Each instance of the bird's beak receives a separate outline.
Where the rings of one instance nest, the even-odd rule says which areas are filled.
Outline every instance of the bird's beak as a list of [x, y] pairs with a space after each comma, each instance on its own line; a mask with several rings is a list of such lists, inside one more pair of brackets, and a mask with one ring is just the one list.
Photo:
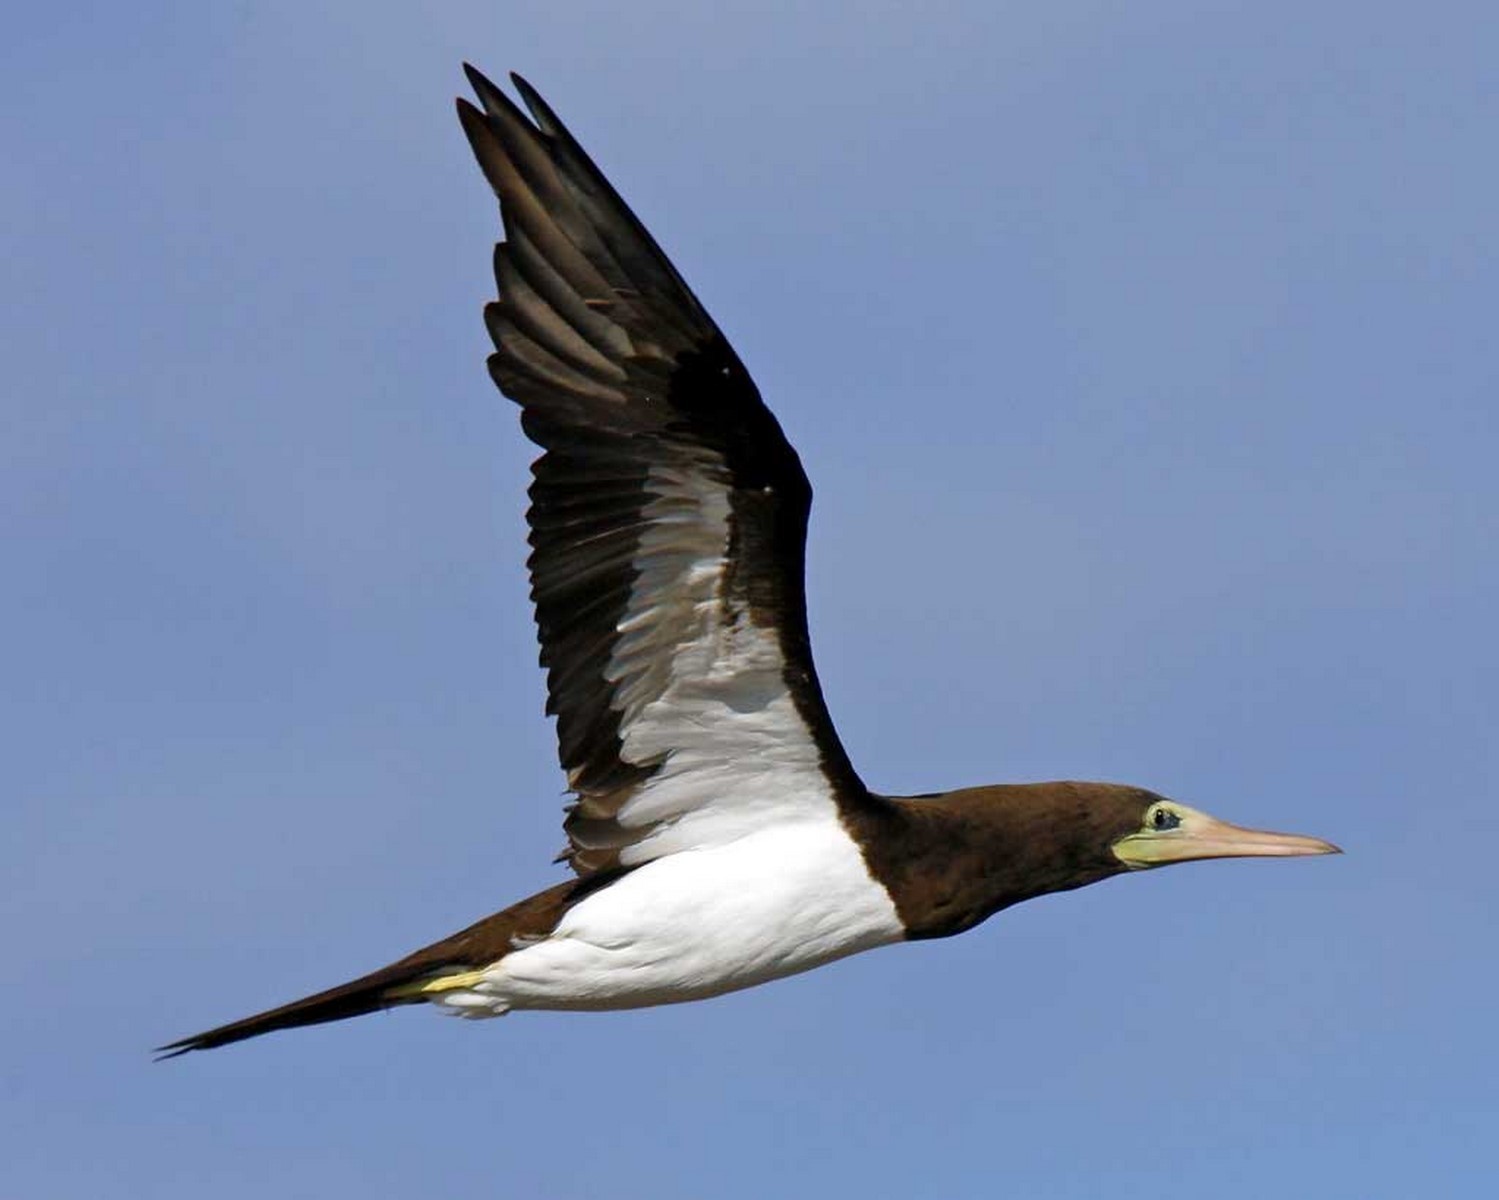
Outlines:
[[1115, 842], [1112, 848], [1115, 856], [1131, 868], [1146, 868], [1194, 860], [1236, 857], [1284, 857], [1320, 855], [1342, 853], [1338, 847], [1326, 841], [1308, 836], [1249, 829], [1228, 823], [1182, 805], [1173, 804], [1172, 809], [1180, 817], [1180, 825], [1170, 830], [1142, 829]]

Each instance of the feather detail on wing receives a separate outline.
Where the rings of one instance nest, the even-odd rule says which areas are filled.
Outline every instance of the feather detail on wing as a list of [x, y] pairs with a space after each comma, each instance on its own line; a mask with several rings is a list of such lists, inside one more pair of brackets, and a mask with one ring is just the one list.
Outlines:
[[459, 100], [460, 117], [481, 167], [499, 198], [505, 234], [494, 255], [499, 297], [484, 313], [495, 348], [488, 365], [499, 388], [521, 406], [523, 431], [545, 451], [532, 466], [529, 564], [550, 712], [557, 717], [559, 756], [575, 798], [565, 825], [571, 847], [564, 854], [579, 873], [633, 865], [685, 848], [722, 843], [768, 823], [828, 815], [829, 806], [867, 802], [825, 711], [808, 644], [803, 583], [804, 548], [811, 490], [799, 461], [737, 356], [658, 246], [540, 97], [514, 76], [532, 120], [477, 71], [468, 70], [482, 109]]

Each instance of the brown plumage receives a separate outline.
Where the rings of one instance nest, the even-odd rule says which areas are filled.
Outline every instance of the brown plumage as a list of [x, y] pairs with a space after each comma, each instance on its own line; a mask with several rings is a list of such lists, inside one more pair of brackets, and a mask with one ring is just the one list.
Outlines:
[[[1042, 895], [1082, 887], [1131, 870], [1114, 850], [1119, 841], [1144, 827], [1151, 809], [1164, 805], [1191, 812], [1145, 789], [1108, 783], [1062, 782], [990, 785], [917, 798], [870, 796], [872, 803], [845, 821], [873, 876], [889, 893], [909, 940], [940, 938], [964, 932], [1005, 908]], [[556, 885], [374, 972], [340, 986], [162, 1047], [163, 1057], [219, 1046], [273, 1031], [343, 1019], [402, 1004], [423, 1003], [431, 997], [410, 992], [411, 984], [490, 966], [533, 939], [545, 937], [572, 905], [617, 876], [596, 875]], [[1311, 839], [1293, 839], [1291, 852], [1320, 853], [1335, 849]]]
[[882, 797], [865, 788], [843, 750], [823, 702], [807, 634], [803, 563], [811, 490], [799, 460], [733, 349], [652, 238], [544, 102], [517, 78], [530, 120], [481, 74], [468, 71], [482, 108], [459, 101], [459, 118], [500, 204], [506, 237], [494, 253], [498, 298], [485, 309], [492, 378], [520, 406], [522, 429], [544, 451], [532, 466], [529, 569], [560, 762], [576, 797], [566, 821], [568, 863], [580, 874], [374, 972], [310, 997], [161, 1047], [166, 1057], [397, 1005], [433, 1001], [476, 1016], [520, 1008], [617, 1008], [691, 1000], [763, 982], [891, 941], [952, 936], [1015, 903], [1132, 870], [1209, 857], [1325, 854], [1336, 849], [1318, 839], [1240, 829], [1136, 787], [1076, 782], [991, 786], [922, 797]]
[[422, 981], [496, 961], [530, 939], [547, 936], [563, 913], [586, 894], [610, 881], [607, 875], [587, 879], [568, 880], [529, 897], [458, 932], [414, 952], [382, 968], [335, 987], [157, 1048], [159, 1057], [171, 1058], [195, 1049], [214, 1048], [270, 1032], [340, 1020], [400, 1005], [426, 1002], [427, 997], [401, 991]]

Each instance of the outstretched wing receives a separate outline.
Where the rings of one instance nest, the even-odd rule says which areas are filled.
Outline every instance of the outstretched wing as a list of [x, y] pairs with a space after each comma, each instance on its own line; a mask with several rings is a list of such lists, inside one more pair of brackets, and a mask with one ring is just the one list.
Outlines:
[[732, 348], [655, 242], [541, 98], [513, 75], [532, 121], [479, 72], [466, 68], [483, 110], [459, 100], [459, 116], [481, 167], [500, 200], [505, 237], [494, 253], [499, 296], [484, 312], [495, 349], [488, 366], [499, 388], [521, 406], [523, 430], [545, 452], [534, 462], [529, 511], [532, 593], [562, 765], [576, 798], [566, 821], [570, 862], [579, 873], [640, 863], [681, 849], [726, 842], [761, 826], [829, 813], [829, 806], [867, 802], [825, 710], [809, 649], [803, 585], [804, 545], [812, 491], [797, 457]]

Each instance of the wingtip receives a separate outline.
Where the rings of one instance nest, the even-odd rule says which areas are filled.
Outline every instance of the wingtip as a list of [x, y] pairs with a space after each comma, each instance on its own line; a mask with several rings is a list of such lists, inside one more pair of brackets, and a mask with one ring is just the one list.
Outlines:
[[471, 86], [476, 92], [486, 87], [490, 88], [494, 86], [482, 72], [469, 62], [465, 61], [462, 64], [462, 69]]
[[[464, 61], [462, 68], [484, 112], [489, 114], [512, 113], [524, 121], [519, 108], [492, 80], [470, 63]], [[511, 71], [508, 76], [536, 125], [545, 132], [556, 132], [562, 128], [555, 114], [533, 86], [520, 73]], [[464, 112], [465, 99], [459, 98], [460, 117]]]
[[457, 114], [462, 128], [469, 134], [471, 141], [474, 135], [474, 131], [485, 126], [484, 113], [466, 97], [460, 96], [455, 101]]
[[[462, 61], [461, 66], [466, 77], [475, 90], [484, 89], [499, 91], [497, 85], [479, 69], [467, 61]], [[537, 90], [518, 71], [507, 72], [509, 78], [518, 91], [535, 95]]]
[[[482, 99], [486, 87], [493, 91], [493, 86], [481, 71], [465, 60], [461, 66], [473, 92]], [[482, 114], [469, 97], [460, 95], [455, 100], [457, 112], [461, 122], [467, 127], [471, 121], [482, 119]]]
[[516, 107], [504, 91], [482, 72], [466, 63], [464, 67], [466, 76], [483, 109], [488, 113], [497, 114]]
[[539, 98], [535, 88], [521, 75], [513, 71], [508, 74], [513, 85], [529, 107]]
[[526, 79], [516, 72], [510, 72], [510, 79], [538, 127], [547, 133], [556, 135], [563, 128], [555, 113], [532, 85]]

